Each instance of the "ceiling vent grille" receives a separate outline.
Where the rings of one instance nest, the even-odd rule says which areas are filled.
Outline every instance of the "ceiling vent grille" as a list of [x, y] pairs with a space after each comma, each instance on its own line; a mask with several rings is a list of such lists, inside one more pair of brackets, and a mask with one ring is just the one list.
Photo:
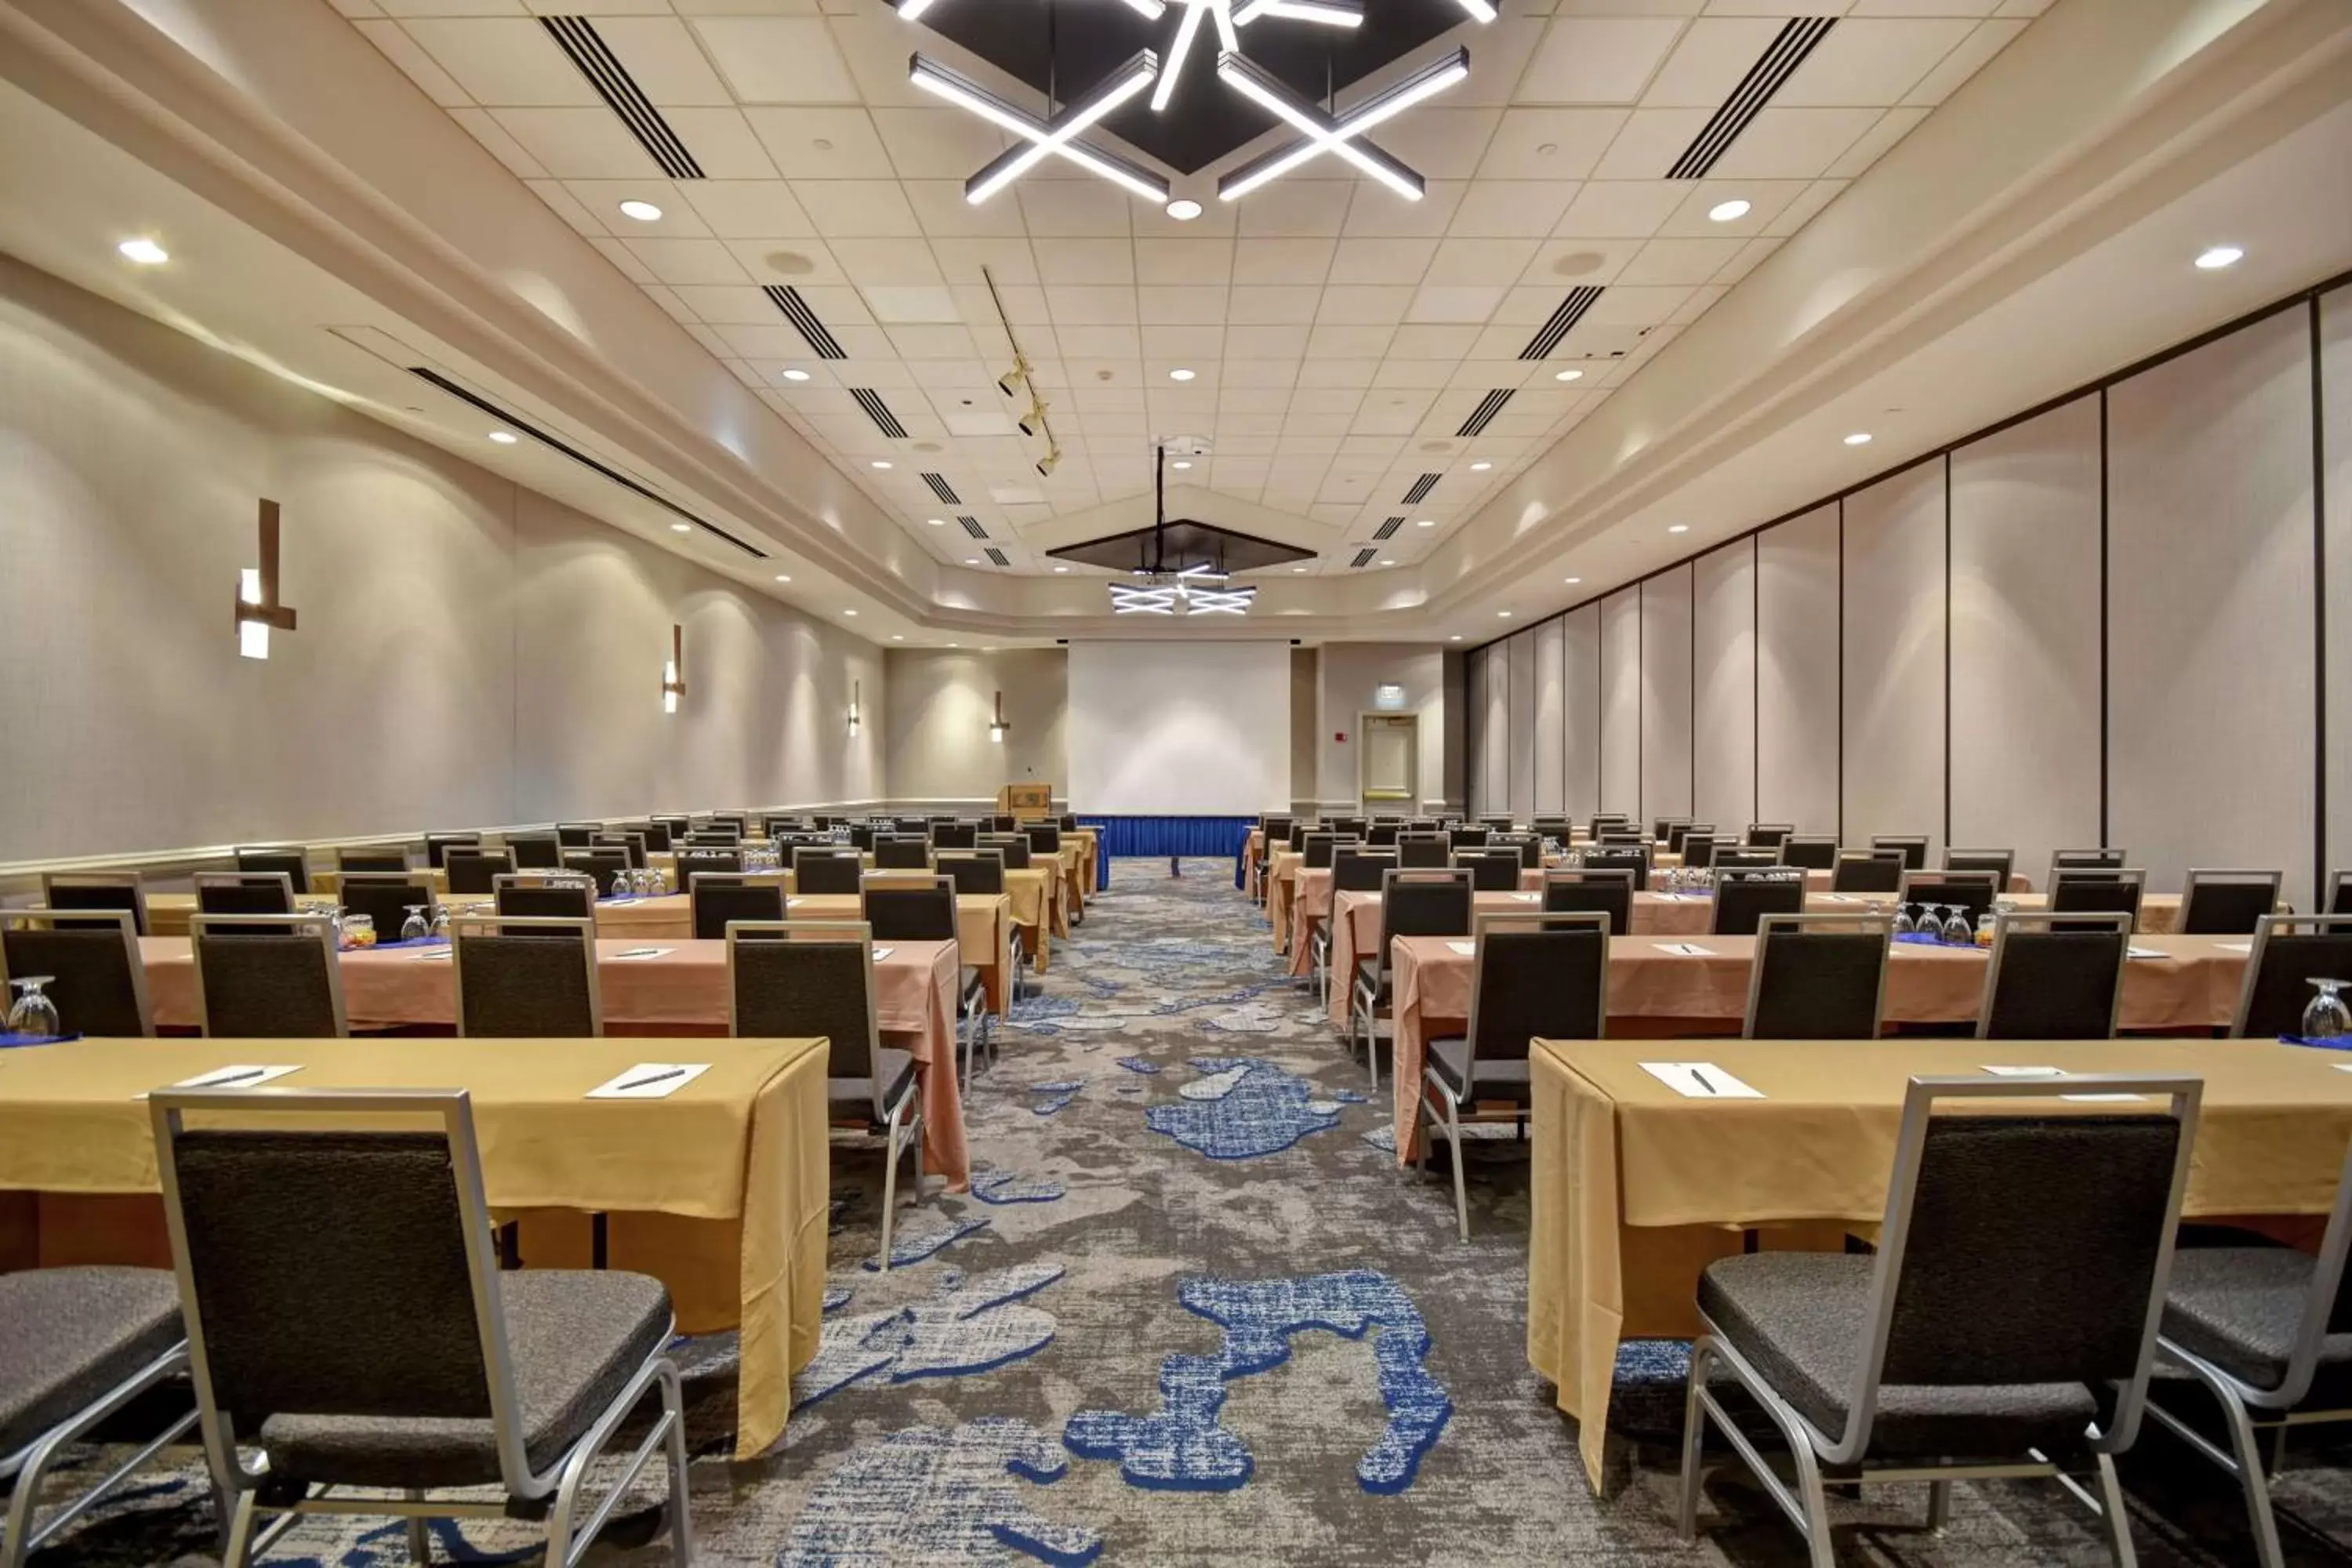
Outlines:
[[885, 437], [894, 439], [906, 439], [908, 432], [877, 393], [870, 388], [854, 387], [849, 389], [852, 395]]
[[1442, 478], [1442, 474], [1424, 471], [1404, 495], [1403, 500], [1408, 506], [1417, 505], [1425, 500]]
[[951, 507], [961, 505], [961, 499], [943, 475], [934, 471], [923, 471], [920, 476], [934, 495], [943, 503]]
[[667, 174], [675, 179], [699, 180], [705, 177], [703, 170], [637, 83], [622, 66], [588, 18], [575, 16], [549, 16], [540, 18], [544, 28]]
[[1351, 566], [1355, 568], [1362, 568], [1371, 563], [1377, 557], [1379, 552], [1376, 548], [1366, 547], [1359, 550], [1351, 561]]
[[1604, 291], [1601, 286], [1580, 286], [1570, 292], [1545, 325], [1529, 342], [1518, 356], [1522, 361], [1540, 360], [1549, 356]]
[[998, 567], [1006, 567], [1010, 565], [1010, 559], [1001, 549], [992, 546], [984, 552], [988, 558]]
[[846, 360], [846, 353], [792, 286], [763, 285], [763, 291], [793, 324], [817, 356], [826, 360]]
[[1515, 389], [1491, 390], [1457, 430], [1457, 438], [1472, 437], [1481, 434], [1513, 397]]
[[958, 521], [971, 538], [977, 540], [985, 540], [989, 537], [983, 527], [974, 516], [964, 514], [959, 514]]
[[1391, 516], [1384, 521], [1375, 531], [1372, 537], [1377, 541], [1385, 541], [1392, 538], [1406, 520], [1402, 516]]
[[1835, 17], [1797, 16], [1790, 19], [1737, 88], [1669, 170], [1668, 179], [1695, 180], [1704, 177], [1835, 25]]

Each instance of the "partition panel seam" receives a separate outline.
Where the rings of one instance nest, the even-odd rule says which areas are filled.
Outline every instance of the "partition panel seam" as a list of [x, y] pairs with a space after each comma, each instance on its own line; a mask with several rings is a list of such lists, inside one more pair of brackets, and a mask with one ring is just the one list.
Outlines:
[[2327, 530], [2325, 378], [2325, 346], [2319, 295], [2314, 293], [2307, 306], [2311, 395], [2313, 489], [2315, 715], [2315, 778], [2314, 903], [2326, 897], [2329, 822], [2329, 785], [2326, 533]]

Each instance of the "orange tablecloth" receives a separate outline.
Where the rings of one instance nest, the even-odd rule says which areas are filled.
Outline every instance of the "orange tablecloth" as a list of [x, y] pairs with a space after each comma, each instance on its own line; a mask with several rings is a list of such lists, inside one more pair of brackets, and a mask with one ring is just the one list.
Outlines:
[[[1374, 955], [1380, 935], [1383, 898], [1381, 893], [1352, 890], [1337, 894], [1334, 903], [1331, 962], [1336, 975], [1351, 977], [1359, 963]], [[1474, 894], [1473, 915], [1516, 912], [1539, 913], [1540, 893], [1524, 891], [1517, 893], [1489, 892]], [[1349, 982], [1342, 980], [1334, 983], [1327, 1014], [1336, 1027], [1346, 1028], [1350, 1010]]]
[[[892, 942], [875, 964], [877, 1024], [887, 1043], [911, 1052], [920, 1066], [925, 1161], [958, 1192], [968, 1187], [970, 1162], [956, 1075], [956, 995], [961, 964], [956, 942]], [[720, 1034], [729, 1025], [729, 997], [725, 942], [680, 940], [650, 960], [614, 962], [636, 943], [600, 938], [598, 969], [604, 1024], [609, 1033], [645, 1036]], [[424, 957], [432, 948], [394, 948], [343, 953], [341, 966], [348, 1024], [353, 1030], [456, 1026], [455, 979], [451, 962]], [[160, 1028], [195, 1026], [194, 964], [188, 939], [149, 937], [141, 940], [152, 1012]]]
[[1303, 853], [1279, 849], [1275, 853], [1267, 868], [1268, 890], [1265, 906], [1276, 952], [1281, 953], [1288, 952], [1291, 921], [1290, 910], [1296, 889], [1297, 876], [1303, 865]]

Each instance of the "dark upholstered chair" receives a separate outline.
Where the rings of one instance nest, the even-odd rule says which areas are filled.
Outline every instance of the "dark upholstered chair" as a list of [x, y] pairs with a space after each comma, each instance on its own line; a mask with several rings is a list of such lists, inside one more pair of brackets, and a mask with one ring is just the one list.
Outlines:
[[2323, 906], [2323, 912], [2337, 915], [2352, 915], [2352, 870], [2337, 869], [2333, 873], [2328, 892]]
[[[583, 848], [568, 848], [563, 851], [564, 870], [593, 876], [599, 897], [624, 894], [627, 891], [628, 856], [625, 848], [598, 846]], [[730, 869], [740, 871], [740, 856], [731, 868], [710, 865], [699, 860], [688, 861], [693, 851], [683, 851], [678, 858], [678, 874], [682, 879], [696, 870]]]
[[[861, 912], [876, 942], [960, 942], [957, 893], [952, 879], [934, 874], [881, 872], [864, 879]], [[986, 1006], [985, 981], [976, 966], [960, 964], [957, 995], [958, 1022], [963, 1052], [963, 1076], [959, 1084], [968, 1088], [976, 1053], [992, 1046], [991, 1016]]]
[[588, 1038], [603, 1035], [593, 920], [519, 917], [502, 912], [499, 917], [466, 917], [452, 921], [457, 1034], [464, 1037]]
[[1832, 872], [1831, 890], [1837, 892], [1893, 895], [1898, 890], [1905, 869], [1903, 856], [1899, 850], [1839, 850]]
[[[2135, 1562], [2114, 1456], [2132, 1446], [2142, 1416], [2198, 1114], [2200, 1082], [2192, 1077], [2091, 1077], [2074, 1080], [2087, 1089], [2164, 1102], [2113, 1114], [1932, 1114], [1937, 1102], [2048, 1096], [2049, 1085], [2013, 1078], [1914, 1078], [1907, 1091], [1875, 1256], [1770, 1250], [1717, 1260], [1703, 1273], [1697, 1300], [1705, 1331], [1693, 1344], [1684, 1440], [1680, 1526], [1686, 1540], [1696, 1534], [1703, 1440], [1710, 1420], [1806, 1540], [1814, 1565], [1833, 1563], [1822, 1480], [1929, 1480], [1929, 1522], [1944, 1522], [1953, 1479], [2086, 1473], [2105, 1538], [2118, 1565]], [[1759, 1406], [1791, 1450], [1795, 1482], [1783, 1481], [1716, 1393], [1724, 1373]]]
[[1769, 1039], [1867, 1039], [1878, 1037], [1893, 924], [1891, 915], [1764, 914], [1759, 921], [1742, 1037]]
[[1449, 864], [1452, 849], [1449, 837], [1442, 832], [1408, 832], [1399, 834], [1395, 846], [1401, 867], [1406, 868], [1442, 868]]
[[861, 893], [864, 871], [863, 858], [855, 850], [800, 848], [793, 855], [793, 890], [796, 894], [826, 896], [853, 895]]
[[457, 847], [481, 847], [481, 837], [478, 832], [428, 832], [423, 837], [427, 866], [434, 868], [444, 868], [448, 852]]
[[1380, 1026], [1387, 1017], [1391, 1003], [1392, 942], [1396, 937], [1469, 936], [1475, 899], [1468, 872], [1448, 868], [1430, 869], [1402, 867], [1384, 873], [1380, 935], [1376, 953], [1359, 960], [1350, 981], [1350, 1035], [1364, 1043], [1371, 1082], [1377, 1087]]
[[936, 870], [950, 879], [960, 895], [996, 897], [1005, 893], [1004, 867], [1001, 854], [971, 849], [941, 853], [935, 858]]
[[282, 871], [261, 872], [239, 871], [236, 872], [197, 872], [192, 878], [199, 911], [209, 914], [291, 914], [297, 890], [288, 874]]
[[2303, 1012], [2315, 994], [2312, 979], [2342, 980], [2352, 991], [2352, 913], [2326, 916], [2265, 915], [2258, 921], [2242, 993], [2231, 1031], [2231, 1037], [2270, 1038], [2300, 1032]]
[[977, 823], [968, 822], [938, 823], [931, 830], [930, 838], [934, 849], [970, 849], [976, 847], [978, 832]]
[[150, 1390], [182, 1376], [189, 1363], [176, 1282], [168, 1270], [132, 1268], [66, 1267], [0, 1274], [0, 1494], [6, 1497], [5, 1523], [0, 1526], [0, 1568], [22, 1568], [30, 1553], [197, 1424], [194, 1409], [177, 1415], [145, 1446], [95, 1482], [79, 1479], [44, 1521], [37, 1513], [56, 1460], [116, 1412]]
[[[42, 876], [43, 907], [52, 910], [121, 911], [131, 915], [135, 935], [149, 934], [143, 884], [134, 873], [47, 873]], [[101, 922], [97, 929], [111, 929], [112, 921]]]
[[597, 835], [603, 831], [603, 825], [599, 822], [582, 821], [578, 822], [560, 822], [555, 825], [554, 832], [560, 846], [564, 848], [583, 848], [590, 846]]
[[1775, 847], [1753, 847], [1717, 844], [1713, 852], [1710, 864], [1716, 870], [1771, 868], [1782, 865], [1781, 851]]
[[2003, 885], [2002, 879], [1990, 870], [1906, 870], [1900, 881], [1896, 894], [1898, 903], [1920, 903], [1960, 909], [1972, 931], [1979, 918], [1990, 910]]
[[2014, 868], [2014, 851], [2009, 849], [1954, 848], [1948, 847], [1943, 857], [1943, 869], [1949, 871], [1968, 871], [1989, 872], [1994, 876], [1997, 890], [2007, 891]]
[[1461, 1132], [1463, 1121], [1481, 1119], [1471, 1106], [1507, 1102], [1511, 1118], [1523, 1121], [1530, 1106], [1529, 1047], [1533, 1038], [1598, 1039], [1604, 1030], [1609, 947], [1606, 916], [1594, 912], [1542, 914], [1508, 912], [1476, 916], [1473, 931], [1476, 947], [1466, 1036], [1431, 1039], [1419, 1091], [1424, 1109], [1443, 1121], [1449, 1142], [1460, 1240], [1469, 1240]]
[[341, 1037], [348, 1034], [335, 939], [331, 921], [324, 916], [292, 917], [197, 914], [190, 921], [199, 1029], [205, 1036], [219, 1037]]
[[454, 895], [487, 896], [494, 893], [496, 878], [518, 871], [513, 851], [506, 847], [484, 851], [478, 847], [453, 847], [447, 852], [445, 862], [448, 891]]
[[[232, 1502], [223, 1568], [245, 1568], [301, 1517], [323, 1512], [405, 1518], [412, 1562], [428, 1562], [430, 1518], [546, 1517], [548, 1568], [572, 1568], [658, 1453], [667, 1456], [670, 1551], [677, 1563], [693, 1560], [682, 1403], [676, 1366], [663, 1354], [676, 1320], [664, 1285], [640, 1274], [544, 1269], [500, 1273], [469, 1099], [457, 1090], [160, 1091], [150, 1097], [162, 1184], [209, 1469]], [[594, 1465], [649, 1394], [660, 1413], [613, 1465]], [[429, 1131], [330, 1131], [359, 1112], [436, 1121]], [[236, 1128], [188, 1127], [191, 1113], [235, 1112]], [[502, 1497], [446, 1494], [495, 1487]]]
[[1781, 868], [1735, 868], [1717, 870], [1710, 931], [1719, 935], [1754, 935], [1759, 921], [1767, 915], [1802, 914], [1807, 894], [1805, 875], [1801, 870]]
[[2112, 870], [2123, 868], [2127, 863], [2127, 851], [2117, 847], [2082, 849], [2062, 849], [2053, 852], [2045, 887], [2055, 884], [2060, 872], [2066, 870]]
[[1060, 830], [1056, 825], [1034, 823], [1026, 825], [1023, 830], [1034, 854], [1051, 856], [1058, 853], [1061, 846]]
[[1626, 868], [1588, 868], [1549, 870], [1544, 876], [1542, 909], [1545, 913], [1594, 912], [1605, 916], [1610, 936], [1628, 935], [1634, 896], [1634, 873]]
[[1025, 836], [1016, 833], [992, 834], [983, 832], [978, 838], [978, 848], [983, 851], [992, 850], [999, 853], [1007, 871], [1032, 869], [1031, 847]]
[[698, 941], [724, 941], [726, 924], [738, 921], [773, 922], [786, 919], [786, 899], [780, 878], [755, 882], [720, 873], [697, 873], [688, 889], [693, 936]]
[[728, 934], [731, 1035], [741, 1038], [826, 1038], [828, 1101], [835, 1116], [853, 1115], [883, 1142], [887, 1164], [879, 1268], [891, 1268], [897, 1167], [900, 1154], [912, 1152], [916, 1202], [921, 1201], [921, 1114], [915, 1062], [909, 1052], [880, 1045], [874, 981], [871, 934], [863, 922], [795, 921], [765, 928], [739, 925]]
[[411, 868], [408, 854], [404, 846], [391, 846], [344, 847], [337, 851], [338, 870], [342, 873], [403, 874]]
[[1588, 849], [1582, 856], [1582, 868], [1597, 870], [1619, 869], [1630, 873], [1634, 891], [1646, 891], [1652, 851], [1646, 847], [1637, 845]]
[[2144, 894], [2146, 874], [2143, 868], [2062, 868], [2055, 872], [2048, 892], [2048, 910], [2060, 913], [2114, 913], [2126, 915], [2137, 923]]
[[367, 915], [373, 922], [381, 944], [400, 941], [409, 907], [422, 907], [429, 922], [437, 901], [429, 878], [406, 872], [377, 873], [344, 871], [338, 897], [344, 910]]
[[889, 870], [928, 870], [930, 863], [930, 846], [927, 837], [894, 836], [877, 837], [874, 848], [875, 868]]
[[503, 846], [510, 852], [516, 870], [559, 870], [563, 865], [563, 846], [555, 835], [547, 833], [507, 834]]
[[1979, 1013], [1976, 1037], [1987, 1039], [2101, 1039], [2114, 1037], [2131, 928], [2129, 916], [1998, 911], [1984, 998]]
[[1873, 835], [1870, 847], [1874, 850], [1895, 850], [1900, 852], [1905, 868], [1915, 871], [1924, 869], [1927, 865], [1929, 838], [1923, 835]]
[[562, 873], [539, 873], [519, 872], [494, 879], [495, 909], [501, 915], [534, 919], [593, 920], [593, 899], [591, 889]]
[[128, 911], [64, 917], [47, 910], [0, 911], [0, 984], [11, 976], [48, 976], [46, 993], [57, 1007], [61, 1029], [68, 1033], [98, 1037], [152, 1037], [154, 1029], [146, 991], [144, 969]]
[[1508, 892], [1517, 890], [1523, 860], [1515, 846], [1503, 848], [1456, 849], [1453, 858], [1454, 867], [1471, 871], [1474, 892]]
[[1795, 832], [1795, 825], [1785, 823], [1750, 823], [1747, 826], [1743, 841], [1746, 847], [1780, 850]]
[[1839, 849], [1835, 837], [1831, 835], [1792, 835], [1780, 845], [1781, 863], [1808, 869], [1832, 870], [1836, 866]]
[[2242, 935], [2253, 933], [2262, 916], [2277, 912], [2283, 875], [2278, 870], [2254, 870], [2195, 868], [2188, 870], [2177, 932], [2186, 935]]
[[236, 869], [240, 872], [257, 875], [283, 874], [288, 878], [293, 893], [299, 895], [310, 892], [307, 851], [299, 846], [236, 847], [233, 852]]

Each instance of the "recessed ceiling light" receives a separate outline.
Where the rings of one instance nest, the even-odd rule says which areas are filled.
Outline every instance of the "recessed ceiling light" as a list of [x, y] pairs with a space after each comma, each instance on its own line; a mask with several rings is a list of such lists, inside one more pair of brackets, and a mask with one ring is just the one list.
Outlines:
[[1393, 566], [1395, 563], [1392, 559], [1382, 559], [1379, 561], [1378, 564], [1383, 567]]
[[672, 523], [671, 527], [672, 532], [686, 533], [691, 531], [691, 525], [683, 521]]
[[123, 241], [118, 247], [119, 253], [131, 261], [142, 265], [158, 265], [168, 261], [170, 256], [162, 246], [151, 238], [142, 237]]
[[1304, 566], [1295, 566], [1291, 569], [1294, 574], [1303, 574], [1307, 573], [1308, 569]]
[[1751, 209], [1751, 204], [1744, 199], [1732, 199], [1718, 204], [1709, 209], [1708, 216], [1711, 221], [1722, 223], [1734, 221], [1748, 215]]
[[1416, 521], [1415, 526], [1421, 528], [1432, 528], [1435, 526], [1435, 519], [1421, 519]]
[[1473, 463], [1471, 467], [1472, 471], [1478, 472], [1490, 471], [1494, 466], [1491, 462], [1481, 461]]
[[1066, 574], [1070, 569], [1066, 565], [1057, 565], [1053, 568], [1055, 574]]
[[1854, 432], [1843, 437], [1843, 444], [1852, 447], [1858, 447], [1869, 444], [1874, 437], [1867, 432]]
[[810, 373], [801, 369], [792, 368], [781, 372], [782, 378], [789, 382], [801, 383], [808, 382], [811, 378]]
[[891, 640], [899, 642], [903, 642], [905, 639], [902, 634], [892, 634]]
[[1171, 463], [1171, 468], [1178, 470], [1189, 470], [1193, 467], [1192, 463], [1188, 460], [1178, 460]]
[[619, 203], [619, 211], [625, 216], [640, 222], [652, 222], [662, 218], [662, 209], [653, 203], [639, 199], [630, 199]]
[[1580, 584], [1581, 580], [1580, 576], [1571, 575], [1563, 579], [1564, 584], [1574, 585]]
[[777, 574], [774, 580], [780, 583], [790, 583], [793, 579], [789, 574]]
[[846, 609], [843, 612], [845, 616], [850, 617], [856, 617], [858, 614], [858, 610], [853, 609]]
[[1688, 525], [1681, 524], [1675, 524], [1668, 527], [1667, 531], [1671, 534], [1681, 534], [1688, 531]]
[[1194, 380], [1197, 373], [1188, 368], [1176, 368], [1169, 373], [1171, 380], [1181, 383], [1186, 383]]
[[1195, 200], [1181, 198], [1168, 203], [1165, 211], [1169, 216], [1180, 222], [1188, 222], [1198, 218], [1203, 211], [1202, 204]]
[[976, 566], [980, 564], [979, 558], [965, 558], [963, 564], [970, 566]]
[[1576, 381], [1582, 377], [1583, 372], [1578, 369], [1570, 369], [1559, 372], [1555, 376], [1556, 381], [1565, 383]]
[[871, 462], [870, 466], [876, 470], [890, 470], [894, 466], [889, 460], [877, 459]]
[[1453, 634], [1449, 638], [1450, 641], [1459, 641], [1464, 639], [1461, 634]]
[[2242, 247], [2225, 245], [2210, 247], [2196, 258], [2195, 264], [2200, 269], [2215, 270], [2228, 268], [2242, 259], [2244, 253]]
[[926, 520], [928, 526], [938, 527], [943, 527], [946, 520], [940, 518], [929, 518]]
[[503, 430], [494, 430], [488, 433], [488, 437], [492, 442], [502, 445], [517, 444], [519, 437], [513, 434]]
[[1497, 618], [1511, 618], [1513, 614], [1509, 609], [1496, 611]]

